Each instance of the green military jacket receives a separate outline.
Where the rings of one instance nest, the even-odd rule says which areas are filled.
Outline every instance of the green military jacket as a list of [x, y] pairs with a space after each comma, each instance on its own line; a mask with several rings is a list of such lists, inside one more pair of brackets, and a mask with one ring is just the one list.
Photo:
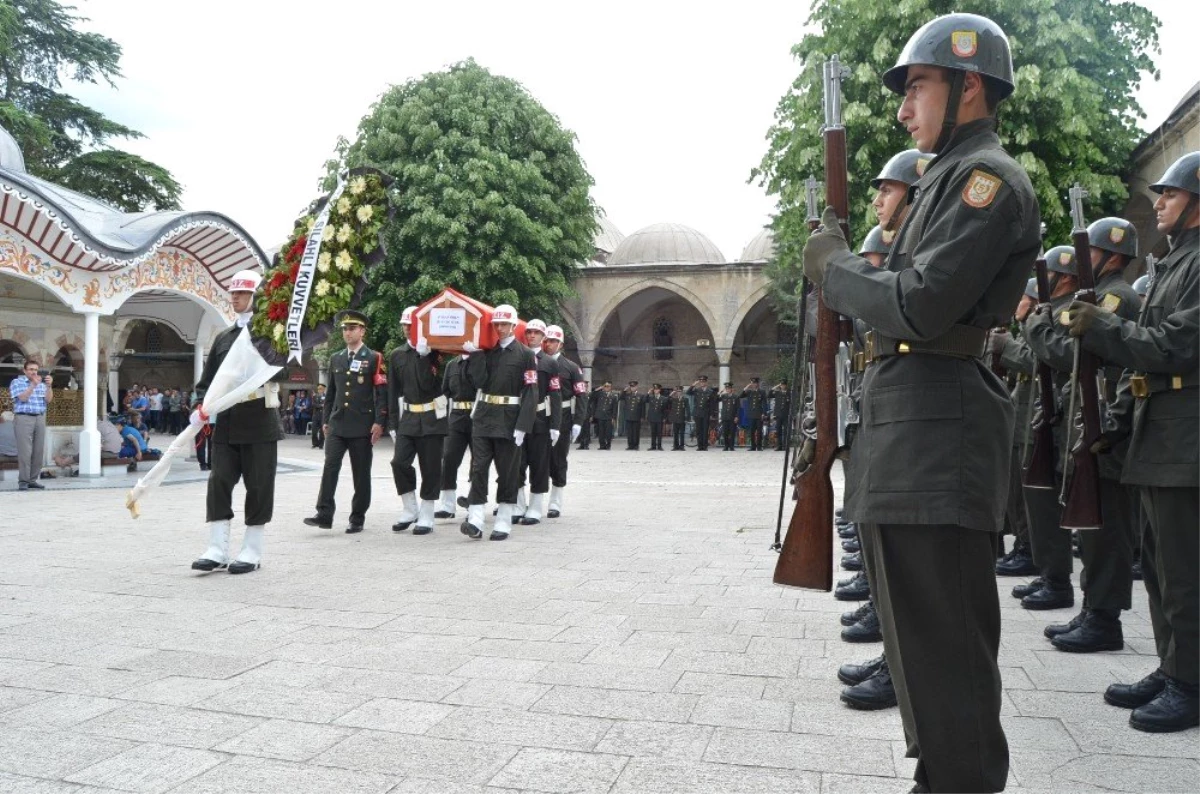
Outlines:
[[[915, 186], [915, 199], [883, 267], [878, 269], [848, 249], [831, 256], [821, 290], [824, 301], [840, 314], [861, 319], [875, 331], [900, 340], [925, 341], [941, 338], [961, 324], [980, 334], [1010, 321], [1040, 248], [1040, 214], [1031, 183], [1023, 169], [1001, 148], [992, 119], [982, 119], [959, 126]], [[853, 521], [886, 524], [947, 524], [994, 532], [1001, 530], [1006, 508], [1015, 416], [1010, 396], [1001, 380], [977, 357], [911, 353], [876, 358], [864, 374], [860, 428], [851, 450], [845, 513]]]
[[767, 397], [767, 393], [760, 388], [756, 389], [747, 388], [741, 392], [740, 398], [746, 400], [747, 416], [751, 419], [761, 419], [766, 410]]
[[[217, 415], [212, 438], [215, 443], [242, 444], [276, 442], [284, 438], [276, 408], [266, 408], [264, 395], [238, 403]], [[219, 333], [211, 347], [200, 379], [195, 385], [198, 400], [202, 400], [216, 374], [235, 341], [243, 329], [235, 325]], [[271, 380], [278, 381], [286, 378], [286, 367]]]
[[738, 414], [740, 399], [739, 394], [729, 393], [720, 393], [718, 396], [718, 417], [721, 422], [734, 421], [738, 418]]
[[411, 410], [409, 406], [419, 409], [423, 406], [429, 406], [442, 395], [441, 384], [437, 375], [436, 355], [431, 352], [421, 357], [409, 343], [405, 342], [391, 352], [388, 361], [388, 413], [392, 428], [400, 435], [415, 437], [434, 435], [444, 435], [448, 432], [447, 417], [438, 417], [436, 410]]
[[372, 425], [387, 427], [388, 419], [386, 375], [382, 365], [382, 355], [363, 345], [352, 355], [346, 350], [337, 351], [331, 357], [327, 373], [328, 390], [324, 410], [324, 423], [329, 426], [329, 434], [349, 438], [370, 436]]
[[669, 399], [666, 395], [660, 394], [649, 394], [646, 399], [645, 403], [647, 420], [652, 424], [658, 424], [663, 422], [664, 420]]
[[594, 394], [594, 403], [593, 414], [595, 418], [605, 420], [614, 419], [616, 415], [620, 397], [619, 393], [611, 391], [604, 391], [602, 388]]
[[640, 422], [645, 416], [645, 408], [648, 395], [635, 392], [622, 391], [619, 398], [621, 402], [625, 402], [625, 422], [635, 421]]
[[[499, 345], [487, 351], [477, 351], [466, 357], [467, 363], [466, 374], [468, 384], [482, 393], [472, 414], [472, 435], [485, 438], [512, 438], [514, 430], [520, 430], [528, 434], [533, 430], [538, 399], [538, 371], [534, 353], [514, 338], [506, 347]], [[516, 398], [516, 403], [499, 404], [486, 401], [488, 395], [503, 398]]]
[[711, 417], [715, 412], [717, 400], [717, 390], [711, 387], [698, 387], [694, 386], [687, 389], [687, 394], [693, 396], [693, 417], [698, 419]]
[[673, 424], [686, 424], [690, 414], [689, 404], [684, 394], [678, 390], [673, 392], [668, 398], [668, 403], [666, 411], [666, 420]]

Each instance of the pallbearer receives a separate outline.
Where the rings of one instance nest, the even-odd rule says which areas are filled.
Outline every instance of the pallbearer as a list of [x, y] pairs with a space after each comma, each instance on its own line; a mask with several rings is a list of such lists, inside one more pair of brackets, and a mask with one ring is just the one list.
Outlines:
[[[454, 518], [457, 500], [457, 475], [466, 452], [471, 446], [472, 411], [477, 390], [470, 385], [466, 376], [466, 357], [456, 356], [447, 363], [443, 377], [443, 395], [449, 402], [449, 412], [446, 437], [443, 448], [441, 494], [440, 501], [435, 512], [435, 518]], [[462, 497], [464, 507], [467, 501]]]
[[[541, 319], [532, 319], [526, 326], [525, 335], [528, 346], [535, 356], [538, 380], [538, 401], [533, 428], [527, 438], [524, 446], [525, 460], [528, 472], [530, 495], [528, 506], [521, 515], [520, 524], [536, 525], [541, 521], [550, 485], [550, 473], [552, 450], [560, 438], [562, 414], [562, 394], [558, 363], [543, 351], [542, 344], [545, 338], [546, 324]], [[523, 475], [519, 481], [524, 482]]]
[[567, 484], [568, 457], [570, 446], [579, 438], [588, 414], [588, 391], [583, 372], [580, 366], [563, 355], [564, 331], [559, 325], [549, 325], [542, 345], [545, 353], [558, 364], [560, 387], [562, 398], [562, 416], [559, 438], [553, 447], [550, 465], [551, 490], [547, 511], [547, 518], [557, 518], [561, 513], [564, 501], [564, 490]]

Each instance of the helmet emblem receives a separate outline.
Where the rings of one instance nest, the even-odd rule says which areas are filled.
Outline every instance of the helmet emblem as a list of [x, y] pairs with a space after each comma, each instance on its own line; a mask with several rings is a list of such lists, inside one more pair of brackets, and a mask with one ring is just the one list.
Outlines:
[[1125, 235], [1125, 229], [1118, 227], [1111, 227], [1109, 233], [1109, 238], [1112, 243], [1117, 244], [1121, 243]]
[[1059, 264], [1062, 266], [1068, 266], [1070, 263], [1072, 258], [1070, 253], [1063, 252], [1059, 254]]
[[975, 31], [971, 30], [964, 31], [954, 31], [951, 36], [952, 51], [957, 57], [966, 58], [973, 56], [977, 50], [977, 35]]
[[918, 158], [916, 162], [915, 169], [918, 176], [923, 176], [931, 158]]

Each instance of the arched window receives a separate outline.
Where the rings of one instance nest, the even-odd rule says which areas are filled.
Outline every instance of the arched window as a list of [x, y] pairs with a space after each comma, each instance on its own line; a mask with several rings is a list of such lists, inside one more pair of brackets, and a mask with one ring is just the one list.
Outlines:
[[153, 325], [148, 328], [145, 339], [146, 343], [146, 353], [162, 353], [162, 335], [157, 325]]
[[669, 360], [673, 358], [673, 338], [671, 321], [665, 317], [659, 317], [653, 322], [652, 332], [654, 351], [654, 360]]

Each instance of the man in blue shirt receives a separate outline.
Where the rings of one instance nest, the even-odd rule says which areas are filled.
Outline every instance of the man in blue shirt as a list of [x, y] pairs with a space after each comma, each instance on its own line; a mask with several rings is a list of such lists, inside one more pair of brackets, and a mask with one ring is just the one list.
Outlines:
[[14, 422], [18, 451], [19, 491], [45, 489], [38, 481], [44, 458], [45, 430], [45, 413], [53, 397], [51, 386], [52, 379], [48, 371], [40, 369], [38, 361], [26, 360], [22, 374], [12, 381], [9, 388], [14, 407]]

